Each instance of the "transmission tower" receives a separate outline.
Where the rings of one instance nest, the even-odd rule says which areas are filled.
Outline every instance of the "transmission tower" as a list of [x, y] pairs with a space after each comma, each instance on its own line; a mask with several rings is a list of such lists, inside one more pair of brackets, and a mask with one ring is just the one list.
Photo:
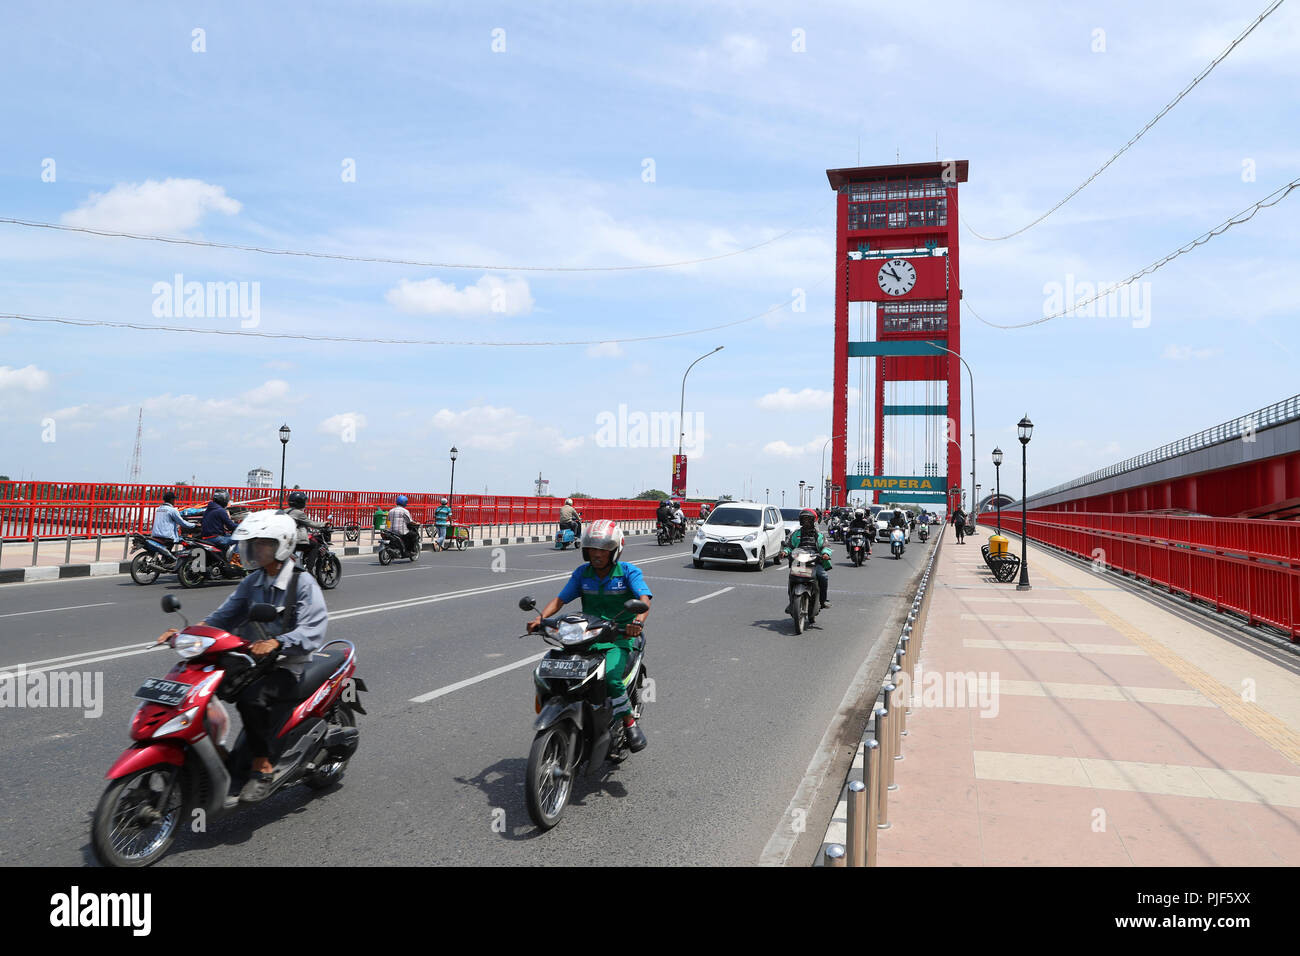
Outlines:
[[130, 483], [139, 483], [141, 470], [142, 440], [142, 420], [143, 410], [142, 407], [139, 411], [136, 434], [131, 466], [130, 479]]

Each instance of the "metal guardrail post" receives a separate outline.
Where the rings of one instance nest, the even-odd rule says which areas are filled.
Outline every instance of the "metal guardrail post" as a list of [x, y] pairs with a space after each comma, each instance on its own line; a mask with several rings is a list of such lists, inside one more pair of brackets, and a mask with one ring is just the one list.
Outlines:
[[883, 760], [883, 772], [888, 791], [898, 789], [898, 785], [895, 781], [894, 763], [901, 758], [897, 751], [899, 739], [897, 727], [896, 700], [896, 686], [892, 682], [884, 684], [884, 707], [887, 712], [886, 727], [889, 751], [887, 755], [888, 759]]
[[125, 534], [123, 538], [123, 549], [122, 560], [125, 561], [128, 555], [130, 538], [129, 534]]
[[876, 757], [875, 761], [874, 788], [878, 810], [877, 829], [889, 829], [890, 825], [888, 818], [888, 790], [885, 767], [887, 763], [892, 769], [892, 763], [889, 759], [888, 749], [891, 738], [888, 726], [888, 712], [884, 706], [876, 706], [874, 713], [874, 740]]
[[102, 543], [102, 535], [96, 534], [96, 547], [95, 560], [97, 563], [101, 561]]
[[38, 552], [40, 541], [39, 537], [33, 537], [32, 561], [31, 566], [35, 567], [37, 564], [38, 556]]
[[65, 559], [64, 564], [70, 564], [70, 556], [72, 541], [71, 535], [66, 537]]
[[828, 867], [844, 868], [846, 863], [845, 858], [845, 848], [839, 844], [831, 844], [825, 848], [824, 855], [824, 865]]
[[860, 781], [851, 781], [848, 786], [847, 809], [847, 854], [849, 867], [862, 867], [866, 865], [867, 823], [867, 796], [865, 784]]
[[863, 779], [866, 789], [866, 867], [873, 867], [877, 865], [877, 835], [879, 819], [879, 780], [880, 768], [878, 743], [873, 739], [867, 739], [863, 745]]
[[901, 736], [906, 733], [904, 707], [906, 700], [906, 690], [899, 681], [898, 675], [903, 668], [895, 661], [889, 665], [887, 680], [896, 687], [892, 698], [894, 714], [893, 726], [894, 730], [893, 756], [895, 760], [904, 760], [901, 750]]

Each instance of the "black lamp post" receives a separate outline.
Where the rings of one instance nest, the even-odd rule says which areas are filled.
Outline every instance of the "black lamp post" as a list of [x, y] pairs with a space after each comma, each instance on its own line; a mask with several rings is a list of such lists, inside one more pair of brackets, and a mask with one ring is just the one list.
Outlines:
[[287, 450], [287, 444], [290, 440], [291, 430], [285, 423], [279, 430], [279, 439], [282, 444], [282, 457], [281, 478], [280, 501], [280, 508], [283, 509], [285, 504], [285, 458]]
[[453, 506], [454, 484], [454, 471], [455, 465], [458, 455], [458, 450], [454, 445], [450, 450], [451, 469], [450, 484], [450, 488], [448, 498], [449, 506]]
[[1003, 460], [1003, 453], [999, 447], [995, 447], [992, 455], [995, 466], [996, 479], [995, 500], [995, 505], [997, 509], [997, 522], [998, 534], [1002, 535], [1002, 529], [1000, 519], [1000, 466]]
[[1027, 569], [1027, 477], [1026, 473], [1027, 457], [1027, 447], [1032, 435], [1033, 425], [1026, 414], [1018, 424], [1018, 434], [1022, 447], [1022, 546], [1020, 574], [1017, 590], [1031, 590]]

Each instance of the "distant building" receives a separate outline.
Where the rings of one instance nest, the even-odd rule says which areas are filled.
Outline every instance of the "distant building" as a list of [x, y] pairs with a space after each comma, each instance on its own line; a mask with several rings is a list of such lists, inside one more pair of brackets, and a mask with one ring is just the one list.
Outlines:
[[247, 473], [247, 487], [256, 488], [269, 488], [273, 487], [273, 473], [267, 469], [261, 468], [254, 468]]

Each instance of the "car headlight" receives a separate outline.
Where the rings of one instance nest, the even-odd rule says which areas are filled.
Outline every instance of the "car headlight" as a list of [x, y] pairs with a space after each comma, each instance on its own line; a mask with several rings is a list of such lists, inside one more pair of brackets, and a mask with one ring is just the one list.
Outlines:
[[173, 647], [181, 658], [192, 658], [201, 654], [216, 642], [213, 638], [181, 633], [174, 638]]
[[742, 539], [746, 542], [754, 542], [757, 538], [757, 534], [749, 534]]

